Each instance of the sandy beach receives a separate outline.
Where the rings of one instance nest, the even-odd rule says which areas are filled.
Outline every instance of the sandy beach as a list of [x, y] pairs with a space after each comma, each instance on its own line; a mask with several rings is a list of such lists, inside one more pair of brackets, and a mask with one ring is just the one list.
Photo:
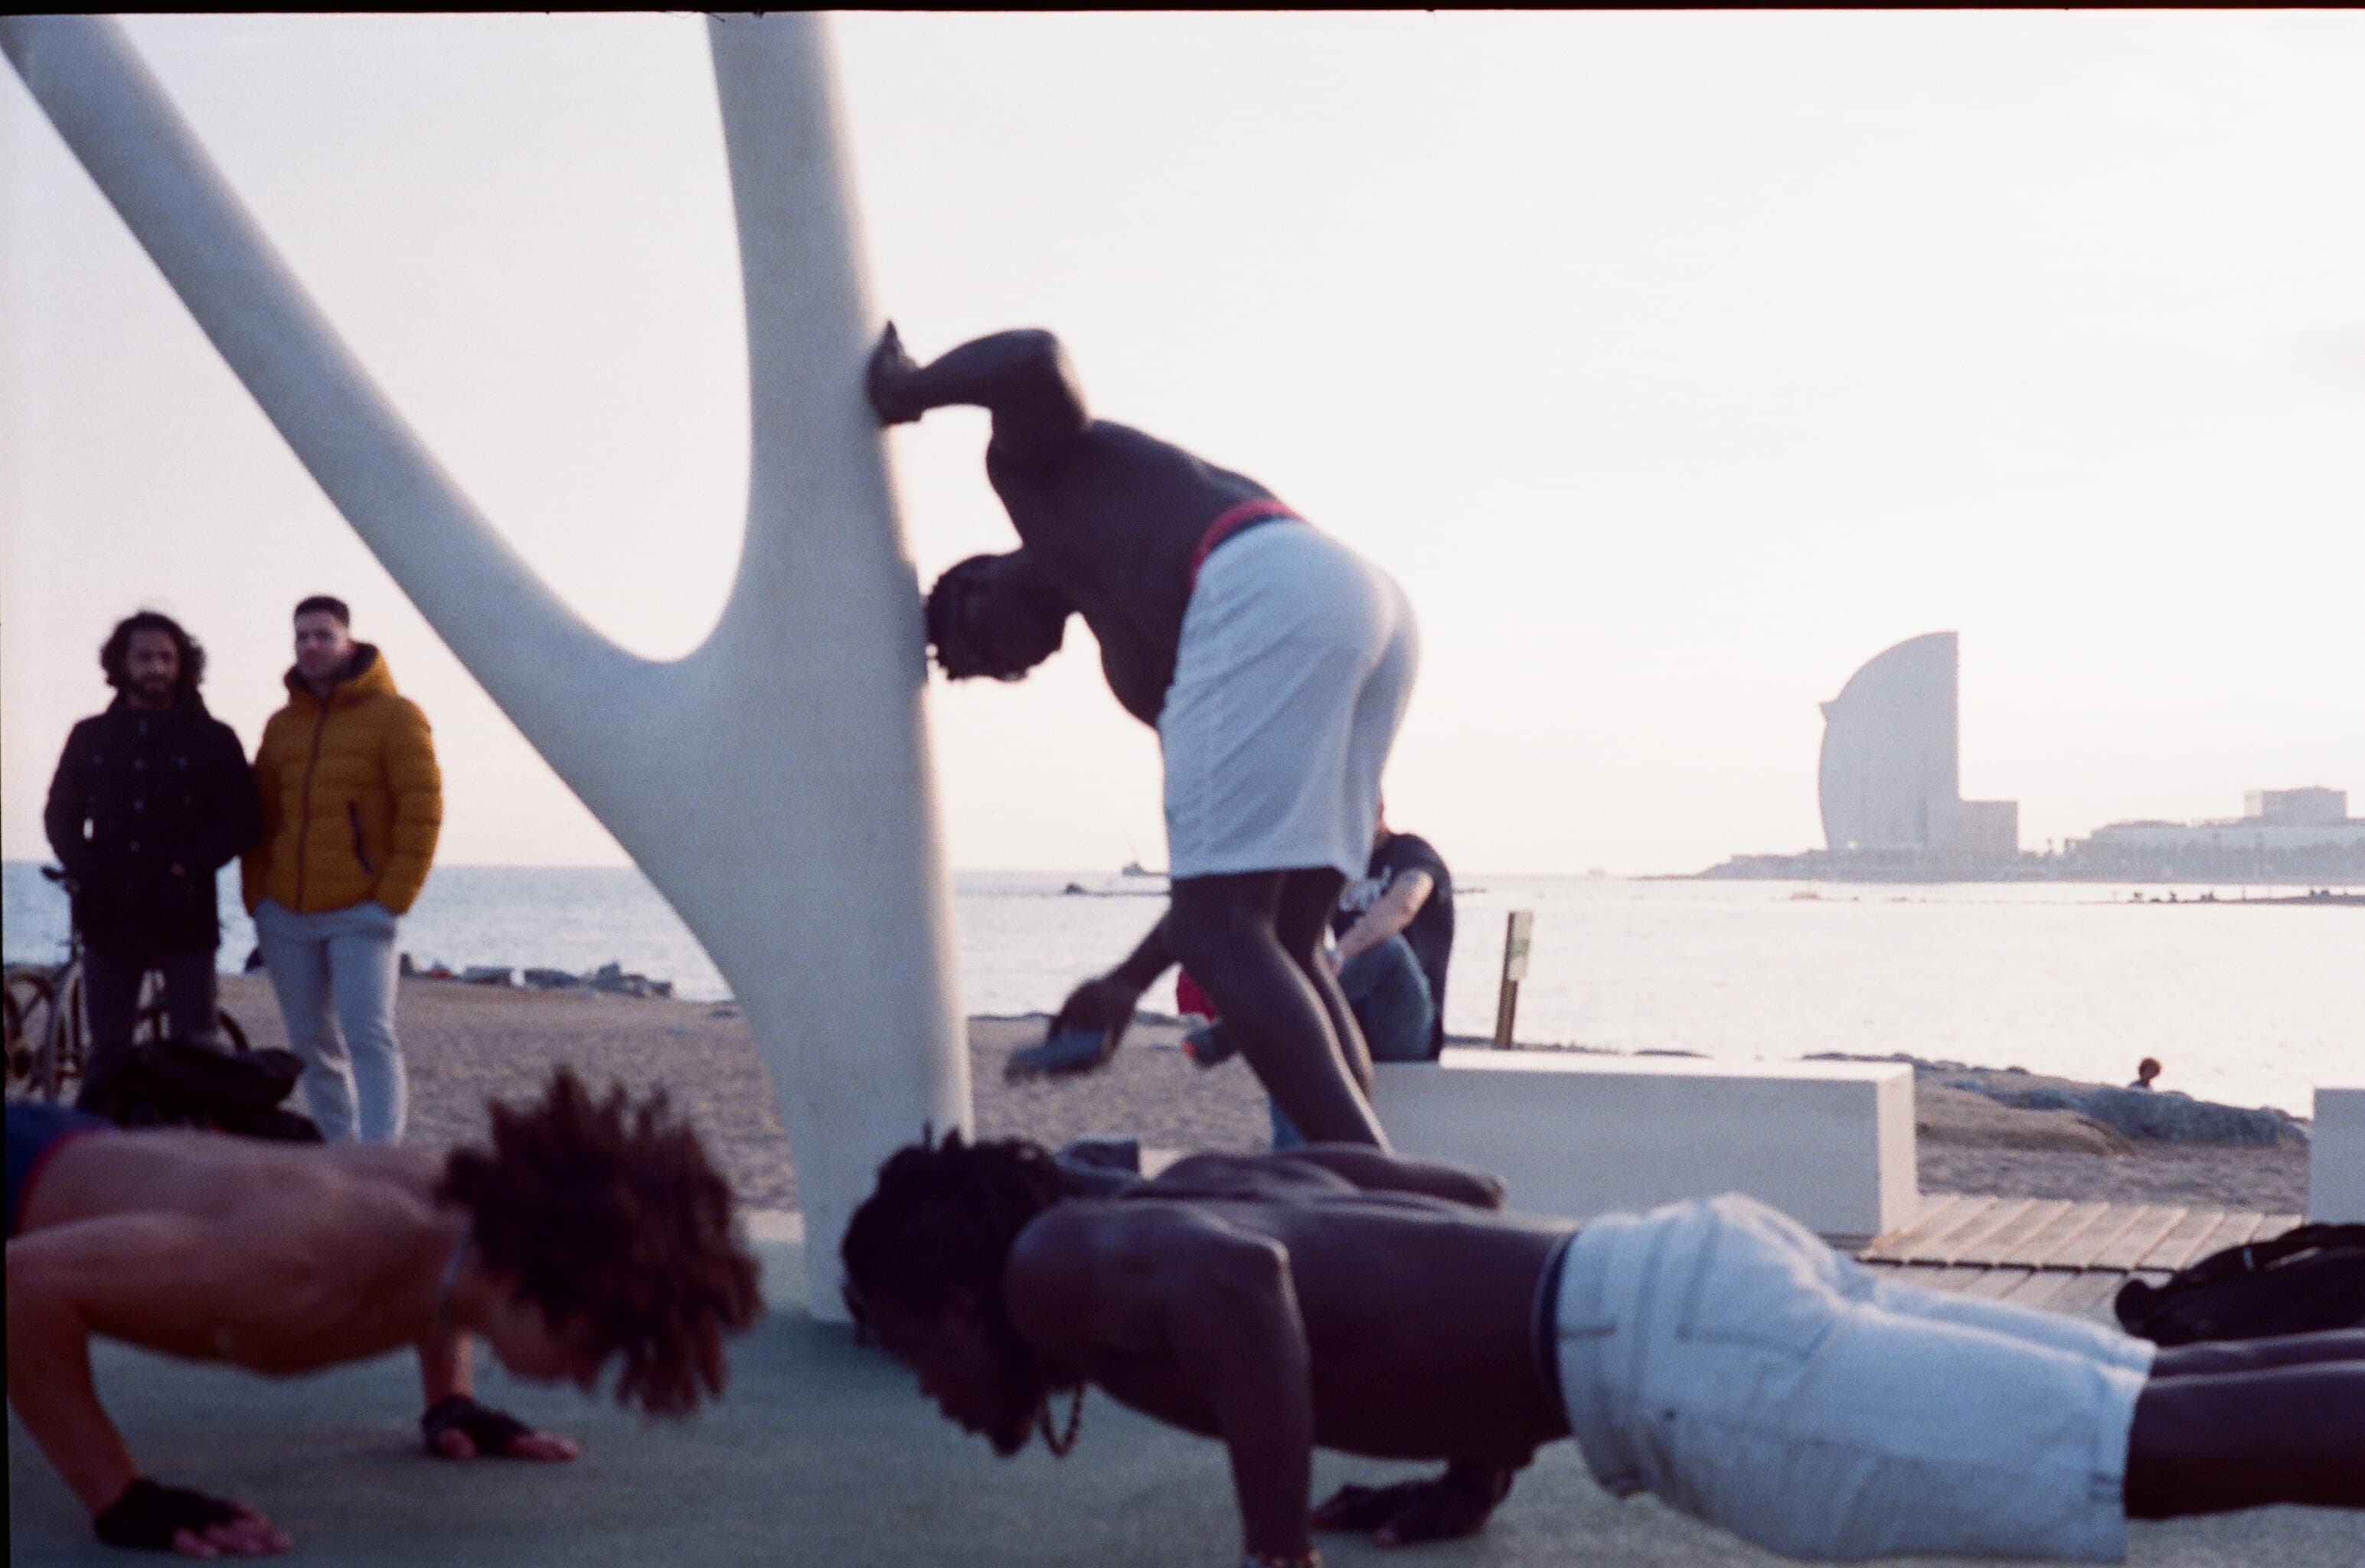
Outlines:
[[[637, 1093], [660, 1083], [705, 1139], [745, 1204], [768, 1210], [797, 1206], [794, 1167], [745, 1021], [734, 1006], [571, 991], [541, 992], [409, 979], [401, 983], [397, 1017], [409, 1067], [412, 1101], [407, 1142], [437, 1150], [482, 1135], [487, 1100], [532, 1096], [556, 1063], [568, 1061], [594, 1086], [619, 1080]], [[2306, 1148], [2292, 1138], [2271, 1147], [2161, 1144], [2125, 1138], [2067, 1112], [2014, 1110], [1923, 1077], [1918, 1087], [1919, 1166], [1922, 1191], [2129, 1202], [2167, 1202], [2288, 1213], [2305, 1210]], [[1002, 1068], [1011, 1051], [1041, 1039], [1041, 1018], [978, 1018], [969, 1021], [975, 1103], [981, 1136], [1026, 1136], [1053, 1146], [1084, 1133], [1131, 1134], [1150, 1147], [1250, 1151], [1270, 1139], [1264, 1096], [1239, 1060], [1203, 1072], [1178, 1050], [1179, 1025], [1142, 1023], [1109, 1068], [1081, 1078], [1007, 1084]], [[285, 1044], [267, 980], [252, 975], [223, 978], [222, 999], [258, 1047]]]

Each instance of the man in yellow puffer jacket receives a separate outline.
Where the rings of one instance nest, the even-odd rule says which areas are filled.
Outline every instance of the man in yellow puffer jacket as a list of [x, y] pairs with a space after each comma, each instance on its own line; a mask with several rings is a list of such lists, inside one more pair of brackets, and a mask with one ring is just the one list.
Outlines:
[[301, 1083], [308, 1111], [328, 1138], [398, 1143], [407, 1115], [407, 1081], [394, 1026], [397, 923], [420, 893], [432, 859], [442, 817], [441, 781], [427, 720], [415, 704], [398, 695], [378, 649], [351, 638], [348, 606], [324, 594], [300, 601], [294, 614], [296, 663], [285, 678], [290, 700], [268, 720], [253, 763], [265, 822], [262, 838], [242, 862], [244, 895], [293, 1048], [306, 1063]]

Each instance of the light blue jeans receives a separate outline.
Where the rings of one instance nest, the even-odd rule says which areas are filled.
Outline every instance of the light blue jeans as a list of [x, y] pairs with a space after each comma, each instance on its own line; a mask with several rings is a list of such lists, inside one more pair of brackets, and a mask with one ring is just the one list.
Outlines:
[[[1400, 934], [1346, 961], [1339, 970], [1339, 983], [1375, 1061], [1414, 1061], [1429, 1059], [1435, 1014], [1428, 981], [1406, 939]], [[1302, 1147], [1306, 1141], [1277, 1104], [1269, 1101], [1274, 1150]]]
[[1788, 1557], [1825, 1562], [1930, 1554], [2122, 1562], [2127, 1542], [2123, 1487], [2134, 1408], [2152, 1364], [2155, 1346], [2084, 1319], [1907, 1285], [1833, 1251], [1788, 1216], [1749, 1198], [1729, 1195], [1587, 1220], [1570, 1245], [1552, 1321], [1557, 1368], [1572, 1430], [1597, 1481], [1617, 1496], [1648, 1488], [1663, 1502]]
[[394, 1025], [398, 916], [374, 901], [306, 915], [266, 899], [253, 915], [257, 938], [283, 1016], [290, 1047], [305, 1063], [299, 1084], [308, 1112], [328, 1141], [399, 1142], [407, 1120], [407, 1080]]

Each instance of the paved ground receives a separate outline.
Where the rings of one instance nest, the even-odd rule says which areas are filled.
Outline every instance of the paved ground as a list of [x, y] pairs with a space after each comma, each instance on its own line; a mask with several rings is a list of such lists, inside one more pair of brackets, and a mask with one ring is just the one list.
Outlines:
[[[439, 1465], [415, 1453], [416, 1379], [403, 1357], [284, 1383], [101, 1345], [95, 1359], [100, 1386], [139, 1456], [164, 1478], [253, 1500], [297, 1537], [297, 1560], [367, 1568], [779, 1563], [912, 1565], [1217, 1564], [1236, 1561], [1238, 1540], [1222, 1451], [1091, 1397], [1077, 1453], [1055, 1462], [1037, 1447], [1008, 1462], [943, 1421], [896, 1366], [842, 1330], [783, 1307], [736, 1348], [733, 1396], [689, 1426], [654, 1428], [572, 1394], [516, 1386], [488, 1372], [487, 1396], [584, 1440], [585, 1458], [571, 1466]], [[1324, 1543], [1332, 1562], [1418, 1568], [1518, 1568], [1564, 1563], [1597, 1568], [1715, 1568], [1779, 1562], [1641, 1499], [1619, 1504], [1593, 1486], [1565, 1443], [1541, 1456], [1484, 1537], [1392, 1554], [1343, 1537]], [[2160, 1568], [2353, 1568], [2365, 1558], [2365, 1519], [2325, 1512], [2281, 1508], [2246, 1517], [2137, 1528], [2133, 1562]], [[103, 1547], [12, 1417], [9, 1425], [9, 1561], [20, 1568], [139, 1561]], [[764, 1243], [768, 1284], [784, 1302], [801, 1298], [794, 1247]], [[1413, 1471], [1322, 1455], [1317, 1487]]]

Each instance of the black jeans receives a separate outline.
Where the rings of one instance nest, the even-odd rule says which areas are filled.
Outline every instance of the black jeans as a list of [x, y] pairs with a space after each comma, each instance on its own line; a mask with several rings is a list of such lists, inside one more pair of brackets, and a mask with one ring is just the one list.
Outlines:
[[168, 1033], [175, 1040], [211, 1042], [215, 1035], [217, 993], [214, 949], [164, 953], [134, 953], [86, 949], [84, 958], [84, 1004], [90, 1027], [91, 1058], [84, 1081], [96, 1077], [102, 1063], [131, 1047], [139, 997], [144, 975], [152, 969], [163, 972]]

